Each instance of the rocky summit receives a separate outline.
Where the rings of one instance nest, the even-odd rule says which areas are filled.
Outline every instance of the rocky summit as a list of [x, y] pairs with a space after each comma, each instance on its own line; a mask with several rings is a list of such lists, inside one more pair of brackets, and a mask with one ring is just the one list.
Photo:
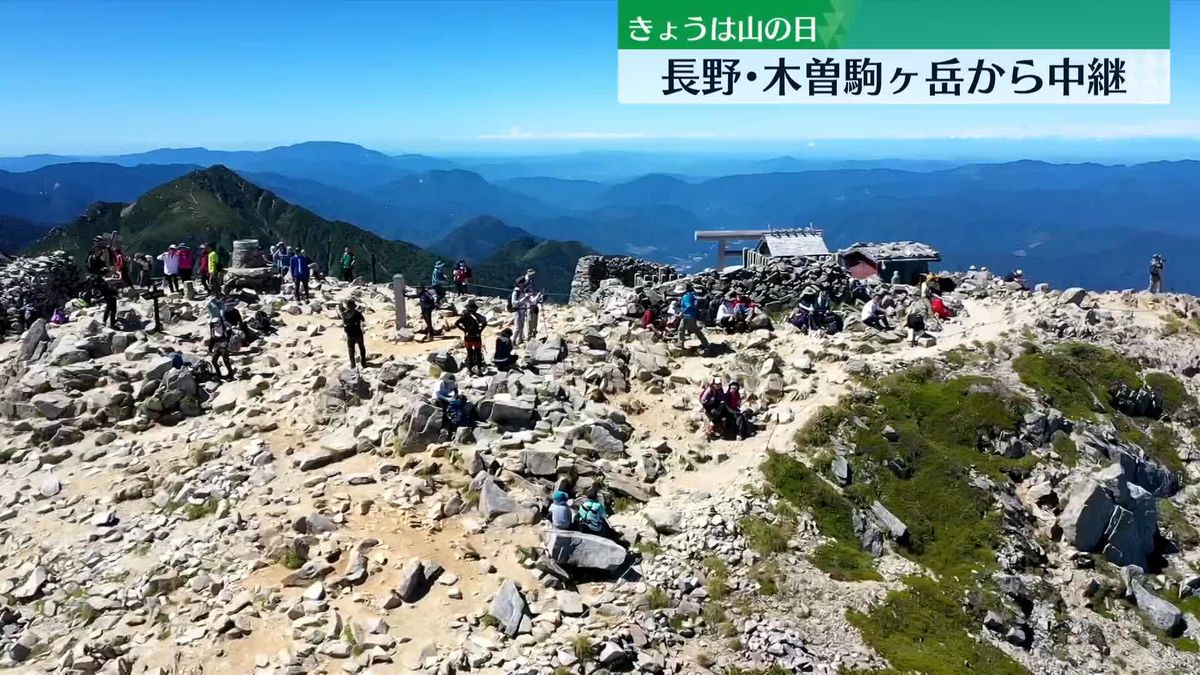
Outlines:
[[[451, 294], [433, 319], [444, 334], [423, 343], [417, 324], [397, 326], [392, 287], [314, 280], [311, 300], [245, 289], [231, 298], [254, 330], [234, 334], [231, 380], [208, 370], [209, 300], [190, 286], [157, 302], [135, 293], [120, 296], [115, 329], [101, 322], [101, 307], [65, 301], [66, 323], [12, 324], [0, 352], [0, 664], [21, 673], [104, 674], [494, 673], [498, 674], [689, 673], [1200, 673], [1200, 301], [1189, 296], [1037, 290], [961, 274], [942, 298], [956, 316], [928, 318], [914, 346], [903, 328], [905, 315], [922, 311], [916, 288], [882, 286], [893, 330], [867, 328], [845, 272], [823, 265], [708, 273], [690, 281], [715, 295], [744, 293], [763, 308], [739, 333], [707, 328], [708, 349], [642, 328], [643, 301], [668, 302], [678, 291], [674, 271], [630, 259], [586, 258], [569, 304], [544, 307], [538, 335], [516, 347], [519, 369], [471, 374], [455, 319], [473, 299], [486, 319], [485, 354], [512, 317], [501, 299]], [[713, 379], [738, 383], [751, 435], [713, 438], [698, 396]], [[576, 512], [592, 489], [610, 510], [608, 535], [552, 528], [546, 507], [560, 490]], [[11, 261], [0, 284], [57, 304], [59, 256]], [[842, 330], [801, 332], [786, 319], [798, 300], [823, 289], [841, 317]], [[350, 369], [338, 308], [352, 298], [365, 313], [367, 366]], [[473, 423], [451, 424], [433, 392], [451, 374]], [[407, 317], [421, 317], [416, 299], [408, 298]]]

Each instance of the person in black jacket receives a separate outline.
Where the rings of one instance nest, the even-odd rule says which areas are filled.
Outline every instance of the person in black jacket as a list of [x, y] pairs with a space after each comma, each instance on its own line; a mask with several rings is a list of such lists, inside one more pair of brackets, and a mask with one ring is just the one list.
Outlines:
[[364, 317], [354, 300], [347, 300], [341, 318], [346, 336], [351, 368], [356, 368], [355, 347], [357, 346], [361, 357], [360, 362], [363, 367], [367, 367], [367, 357], [365, 349], [364, 332]]
[[455, 323], [455, 327], [463, 331], [464, 337], [464, 346], [466, 350], [466, 367], [468, 372], [482, 376], [484, 372], [484, 361], [482, 349], [482, 333], [487, 324], [486, 320], [478, 311], [477, 303], [473, 300], [469, 300], [466, 305], [466, 310]]
[[513, 333], [512, 329], [507, 327], [502, 329], [496, 339], [493, 357], [493, 363], [496, 367], [498, 371], [507, 372], [516, 367], [517, 362], [517, 358], [513, 353]]
[[418, 288], [417, 297], [423, 321], [425, 324], [425, 337], [423, 341], [430, 341], [434, 339], [436, 332], [433, 325], [433, 312], [439, 302], [435, 292], [427, 287], [423, 285]]

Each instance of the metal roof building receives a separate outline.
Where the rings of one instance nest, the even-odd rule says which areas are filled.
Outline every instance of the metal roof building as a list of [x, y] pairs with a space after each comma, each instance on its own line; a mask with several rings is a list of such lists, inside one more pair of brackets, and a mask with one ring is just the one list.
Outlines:
[[826, 256], [831, 255], [820, 230], [808, 228], [797, 230], [776, 230], [765, 233], [758, 247], [759, 252], [769, 257], [803, 257]]

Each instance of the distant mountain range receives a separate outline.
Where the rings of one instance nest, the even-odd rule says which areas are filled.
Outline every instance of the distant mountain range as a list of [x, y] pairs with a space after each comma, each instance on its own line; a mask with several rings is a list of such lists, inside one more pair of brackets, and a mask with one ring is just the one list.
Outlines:
[[[94, 201], [129, 202], [143, 192], [198, 168], [192, 162], [224, 157], [244, 179], [328, 220], [350, 222], [387, 239], [409, 241], [428, 250], [464, 253], [475, 263], [498, 242], [576, 240], [591, 250], [643, 256], [689, 268], [711, 264], [713, 248], [694, 241], [694, 230], [782, 228], [812, 224], [823, 229], [831, 247], [845, 246], [854, 241], [916, 239], [941, 249], [947, 266], [987, 265], [998, 271], [1022, 267], [1033, 279], [1104, 290], [1140, 285], [1150, 253], [1160, 252], [1168, 257], [1167, 285], [1200, 293], [1200, 268], [1183, 264], [1184, 254], [1199, 245], [1200, 162], [1184, 161], [1118, 166], [1032, 162], [957, 165], [934, 161], [829, 162], [820, 170], [782, 170], [814, 164], [794, 157], [754, 160], [712, 160], [712, 167], [745, 167], [745, 172], [706, 179], [694, 173], [659, 172], [619, 181], [591, 180], [540, 172], [637, 161], [637, 153], [581, 153], [569, 157], [445, 159], [416, 155], [391, 156], [347, 143], [308, 143], [263, 151], [162, 150], [102, 159], [111, 161], [44, 165], [59, 158], [47, 156], [0, 159], [0, 167], [35, 167], [31, 172], [0, 172], [0, 216], [33, 226], [0, 224], [0, 246], [35, 238], [40, 227], [68, 222]], [[455, 244], [450, 233], [480, 217], [493, 218], [520, 232], [479, 234], [477, 223]], [[695, 169], [704, 158], [692, 155], [690, 164], [681, 158], [661, 158], [653, 165]], [[479, 238], [480, 249], [463, 248]]]
[[[289, 203], [225, 167], [215, 166], [194, 171], [140, 195], [133, 203], [98, 202], [88, 206], [83, 214], [65, 226], [54, 228], [30, 247], [31, 251], [66, 250], [82, 261], [96, 235], [119, 231], [124, 248], [131, 252], [159, 253], [172, 244], [186, 243], [195, 248], [205, 242], [216, 243], [220, 250], [229, 252], [235, 239], [257, 238], [264, 248], [279, 240], [303, 249], [325, 270], [334, 270], [343, 247], [349, 246], [357, 253], [362, 276], [369, 277], [369, 260], [379, 264], [379, 276], [385, 279], [402, 272], [414, 286], [428, 281], [434, 262], [442, 256], [405, 242], [387, 240], [346, 222], [326, 220], [308, 210]], [[546, 289], [566, 294], [578, 258], [591, 252], [577, 242], [540, 242], [498, 221], [479, 222], [452, 236], [452, 241], [465, 239], [484, 226], [506, 234], [495, 240], [475, 268], [477, 281], [502, 293], [526, 267], [535, 266]]]

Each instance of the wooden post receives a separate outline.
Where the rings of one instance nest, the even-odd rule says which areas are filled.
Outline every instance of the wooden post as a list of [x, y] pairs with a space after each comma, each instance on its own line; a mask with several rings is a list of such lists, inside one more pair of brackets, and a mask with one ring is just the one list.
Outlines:
[[718, 239], [717, 256], [717, 263], [715, 269], [719, 274], [723, 269], [723, 264], [726, 254], [726, 240], [722, 239]]
[[393, 278], [393, 285], [395, 309], [395, 327], [397, 331], [407, 327], [405, 291], [406, 293], [404, 278], [402, 274], [396, 274]]

